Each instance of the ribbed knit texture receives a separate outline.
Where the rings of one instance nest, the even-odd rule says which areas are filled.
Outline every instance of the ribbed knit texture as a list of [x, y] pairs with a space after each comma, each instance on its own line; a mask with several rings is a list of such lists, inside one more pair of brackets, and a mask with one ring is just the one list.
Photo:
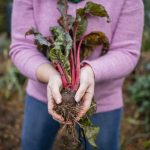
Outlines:
[[[143, 29], [144, 17], [143, 4], [142, 0], [92, 0], [93, 2], [100, 3], [105, 6], [109, 14], [111, 19], [111, 23], [107, 23], [105, 18], [93, 17], [89, 17], [89, 22], [87, 30], [85, 34], [89, 33], [92, 31], [101, 31], [105, 33], [109, 39], [110, 43], [110, 47], [109, 51], [105, 56], [99, 57], [101, 50], [100, 46], [96, 48], [90, 58], [89, 58], [83, 62], [90, 64], [94, 72], [96, 85], [95, 86], [95, 97], [97, 104], [97, 112], [102, 112], [112, 110], [119, 108], [123, 106], [122, 85], [124, 78], [132, 72], [136, 65], [140, 56], [141, 40]], [[10, 48], [10, 55], [13, 62], [22, 74], [28, 78], [28, 82], [26, 90], [28, 94], [34, 97], [43, 102], [47, 103], [47, 97], [46, 84], [41, 83], [37, 80], [36, 73], [37, 68], [42, 64], [50, 62], [36, 49], [36, 47], [34, 44], [34, 40], [31, 36], [25, 39], [25, 32], [32, 27], [36, 28], [45, 36], [49, 36], [49, 27], [52, 26], [58, 25], [57, 20], [60, 15], [57, 9], [57, 0], [14, 0], [13, 12], [12, 17], [12, 40]], [[76, 9], [85, 6], [87, 0], [76, 3], [69, 2], [69, 8], [68, 13], [75, 16]]]

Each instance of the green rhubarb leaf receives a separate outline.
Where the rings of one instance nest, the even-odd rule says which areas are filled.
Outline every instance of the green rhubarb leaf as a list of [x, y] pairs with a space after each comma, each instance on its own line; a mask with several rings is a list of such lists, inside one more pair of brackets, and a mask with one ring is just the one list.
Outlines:
[[77, 39], [79, 39], [81, 35], [82, 36], [84, 34], [87, 29], [88, 22], [87, 21], [88, 15], [96, 16], [101, 17], [107, 17], [107, 21], [109, 22], [110, 21], [109, 16], [107, 12], [104, 7], [100, 4], [98, 4], [91, 2], [87, 2], [84, 8], [81, 8], [77, 9], [76, 14], [76, 18], [75, 25], [76, 23], [78, 27], [76, 37], [77, 35]]
[[59, 47], [55, 47], [51, 49], [49, 53], [49, 57], [52, 63], [55, 64], [55, 62], [59, 62], [60, 65], [63, 66], [65, 73], [69, 82], [71, 81], [70, 74], [70, 65], [69, 61], [66, 57], [65, 54], [64, 56], [61, 50], [62, 49], [56, 49]]
[[86, 115], [80, 119], [80, 123], [83, 127], [92, 126], [92, 124], [89, 118], [88, 119], [88, 115]]
[[100, 128], [94, 125], [89, 118], [91, 116], [96, 112], [96, 103], [94, 99], [94, 97], [90, 108], [86, 114], [86, 115], [81, 118], [80, 121], [81, 127], [83, 128], [85, 136], [89, 143], [95, 148], [97, 147], [96, 143], [94, 142], [96, 142], [96, 138], [100, 130]]
[[66, 57], [68, 57], [70, 52], [71, 47], [72, 49], [72, 43], [73, 45], [72, 39], [70, 35], [69, 30], [71, 29], [74, 22], [74, 18], [70, 15], [67, 14], [68, 6], [68, 1], [66, 0], [58, 0], [57, 3], [57, 7], [60, 13], [61, 13], [61, 17], [60, 18], [58, 21], [58, 23], [62, 26], [60, 27], [56, 27], [52, 28], [51, 32], [55, 35], [56, 41], [57, 42], [60, 44], [61, 42], [61, 46], [65, 47], [63, 52], [65, 53]]
[[76, 17], [75, 26], [77, 26], [77, 31], [76, 34], [78, 40], [82, 34], [83, 35], [87, 29], [88, 21], [87, 22], [87, 17], [86, 17], [84, 8], [81, 8], [77, 9], [76, 13]]
[[100, 128], [96, 126], [92, 125], [93, 126], [88, 126], [83, 128], [85, 136], [88, 142], [95, 148], [97, 148], [96, 141], [97, 136], [100, 130]]
[[109, 16], [105, 8], [105, 7], [100, 4], [95, 3], [91, 2], [87, 2], [84, 11], [85, 9], [85, 13], [88, 14], [95, 16], [103, 17], [107, 17], [107, 21], [109, 22], [110, 20]]
[[50, 30], [53, 36], [55, 41], [57, 40], [61, 42], [61, 44], [64, 40], [64, 29], [62, 27], [58, 26], [53, 26], [55, 27], [50, 27]]
[[[74, 25], [75, 18], [73, 16], [69, 15], [67, 15], [68, 22], [68, 26], [69, 30], [72, 29], [73, 23]], [[65, 22], [63, 17], [62, 16], [58, 19], [58, 23], [65, 29]]]
[[68, 58], [70, 50], [72, 47], [72, 40], [71, 36], [67, 33], [65, 33], [64, 29], [60, 26], [54, 26], [56, 27], [51, 27], [50, 30], [54, 38], [54, 47], [50, 50], [49, 57], [50, 59], [53, 63], [57, 61], [58, 62], [63, 66], [65, 73], [68, 79], [68, 81], [72, 80], [70, 78], [70, 69], [69, 56]]
[[56, 27], [51, 27], [50, 30], [54, 38], [54, 47], [50, 50], [49, 55], [50, 60], [54, 63], [53, 64], [56, 62], [59, 62], [63, 67], [66, 75], [68, 79], [68, 81], [72, 80], [70, 78], [70, 67], [69, 58], [68, 58], [70, 50], [72, 47], [72, 40], [71, 36], [67, 33], [65, 33], [64, 29], [60, 26], [54, 26]]
[[34, 35], [35, 40], [35, 44], [36, 44], [38, 49], [43, 53], [46, 54], [47, 52], [47, 50], [49, 50], [52, 44], [44, 37], [43, 36], [43, 35], [36, 30], [37, 29], [32, 28], [24, 34], [26, 35], [24, 36], [30, 35]]
[[64, 45], [65, 43], [64, 47], [65, 45], [65, 52], [67, 59], [70, 53], [71, 47], [72, 49], [73, 41], [69, 33], [65, 33], [65, 40]]
[[91, 57], [91, 55], [94, 50], [92, 46], [87, 46], [82, 44], [80, 53], [80, 57], [81, 61], [89, 57], [90, 55]]
[[54, 44], [56, 49], [61, 49], [61, 50], [66, 57], [68, 60], [68, 58], [70, 51], [71, 47], [72, 49], [73, 42], [71, 37], [69, 33], [65, 32], [63, 28], [60, 26], [57, 26], [50, 28], [50, 30], [54, 37], [54, 42], [55, 40]]
[[82, 59], [89, 57], [92, 53], [95, 47], [96, 48], [98, 46], [103, 45], [102, 52], [102, 54], [106, 54], [109, 48], [109, 41], [105, 34], [102, 32], [98, 31], [94, 31], [85, 36], [83, 41], [82, 46], [81, 55]]
[[68, 32], [69, 31], [68, 22], [68, 17], [67, 12], [68, 8], [68, 4], [67, 0], [57, 0], [57, 7], [62, 16], [61, 16], [63, 20], [63, 26], [65, 31]]
[[85, 117], [81, 118], [80, 123], [81, 124], [84, 131], [85, 136], [88, 142], [95, 148], [97, 147], [96, 143], [94, 142], [96, 142], [96, 138], [99, 133], [100, 129], [98, 126], [93, 125], [93, 124], [89, 118], [88, 116], [83, 116]]
[[94, 97], [91, 104], [91, 105], [88, 111], [87, 111], [85, 116], [82, 116], [84, 117], [80, 119], [80, 123], [84, 126], [92, 126], [92, 124], [89, 118], [91, 116], [96, 112], [96, 103]]
[[87, 111], [86, 115], [88, 116], [92, 116], [96, 111], [96, 103], [93, 97], [92, 103], [89, 110]]

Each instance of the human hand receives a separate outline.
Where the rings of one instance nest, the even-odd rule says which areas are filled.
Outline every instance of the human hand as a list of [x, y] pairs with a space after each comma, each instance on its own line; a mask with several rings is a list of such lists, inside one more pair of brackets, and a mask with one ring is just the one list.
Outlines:
[[84, 115], [89, 109], [91, 105], [93, 96], [94, 94], [94, 88], [95, 84], [94, 77], [94, 73], [92, 69], [89, 65], [85, 65], [82, 69], [81, 67], [80, 80], [80, 85], [77, 92], [76, 91], [75, 99], [78, 103], [80, 100], [81, 104], [81, 109], [78, 115], [77, 120], [77, 121], [80, 120], [81, 117], [84, 116]]
[[51, 72], [51, 76], [50, 74], [49, 81], [47, 86], [47, 90], [48, 106], [48, 112], [52, 115], [53, 119], [58, 121], [59, 122], [63, 123], [64, 120], [62, 116], [58, 114], [53, 110], [55, 103], [58, 104], [60, 104], [62, 101], [62, 97], [60, 92], [62, 88], [62, 81], [60, 75], [57, 71], [53, 70], [53, 72]]

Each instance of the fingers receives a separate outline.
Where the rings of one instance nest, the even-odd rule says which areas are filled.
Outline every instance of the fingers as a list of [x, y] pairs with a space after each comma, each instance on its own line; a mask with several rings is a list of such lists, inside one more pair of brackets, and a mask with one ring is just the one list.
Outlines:
[[60, 89], [59, 86], [55, 85], [53, 85], [52, 87], [51, 85], [51, 90], [52, 96], [57, 104], [60, 104], [62, 102], [62, 98], [60, 93]]
[[59, 121], [59, 122], [63, 122], [65, 120], [53, 110], [54, 104], [54, 100], [52, 96], [51, 91], [49, 87], [47, 87], [47, 91], [48, 103], [48, 112], [52, 115], [53, 119]]
[[85, 82], [81, 82], [81, 83], [77, 92], [76, 91], [75, 100], [77, 102], [79, 102], [82, 98], [86, 91], [88, 87], [88, 84]]
[[81, 109], [78, 115], [77, 120], [80, 120], [81, 117], [84, 116], [89, 109], [91, 105], [93, 96], [94, 94], [94, 88], [91, 86], [90, 86], [83, 97], [82, 100], [83, 101]]
[[81, 69], [80, 78], [80, 85], [78, 91], [76, 93], [75, 98], [76, 102], [79, 102], [80, 101], [87, 90], [88, 88], [92, 86], [94, 89], [93, 85], [94, 87], [94, 77], [93, 70], [90, 68], [92, 67], [86, 66]]
[[55, 112], [51, 107], [50, 105], [52, 104], [48, 104], [48, 111], [51, 115], [53, 119], [61, 123], [65, 121], [64, 120], [63, 117], [62, 117]]

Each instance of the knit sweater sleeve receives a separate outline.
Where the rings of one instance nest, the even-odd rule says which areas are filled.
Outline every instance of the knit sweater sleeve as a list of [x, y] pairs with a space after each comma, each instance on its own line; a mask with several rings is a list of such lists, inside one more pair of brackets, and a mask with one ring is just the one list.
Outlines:
[[12, 21], [12, 31], [11, 36], [12, 41], [11, 42], [9, 55], [10, 55], [13, 62], [20, 72], [25, 76], [33, 80], [37, 80], [36, 73], [37, 68], [42, 64], [45, 63], [50, 63], [36, 48], [36, 47], [34, 44], [34, 40], [32, 36], [25, 38], [25, 33], [32, 27], [36, 27], [34, 19], [33, 10], [32, 0], [14, 0], [13, 4]]
[[85, 63], [89, 64], [92, 68], [94, 72], [95, 76], [95, 81], [97, 82], [115, 79], [122, 78], [126, 76], [133, 71], [138, 61], [140, 55], [141, 43], [142, 36], [144, 23], [144, 11], [143, 4], [142, 0], [125, 0], [124, 6], [121, 13], [115, 30], [113, 36], [110, 46], [109, 52], [105, 55], [98, 58], [90, 61], [86, 60], [82, 62]]

